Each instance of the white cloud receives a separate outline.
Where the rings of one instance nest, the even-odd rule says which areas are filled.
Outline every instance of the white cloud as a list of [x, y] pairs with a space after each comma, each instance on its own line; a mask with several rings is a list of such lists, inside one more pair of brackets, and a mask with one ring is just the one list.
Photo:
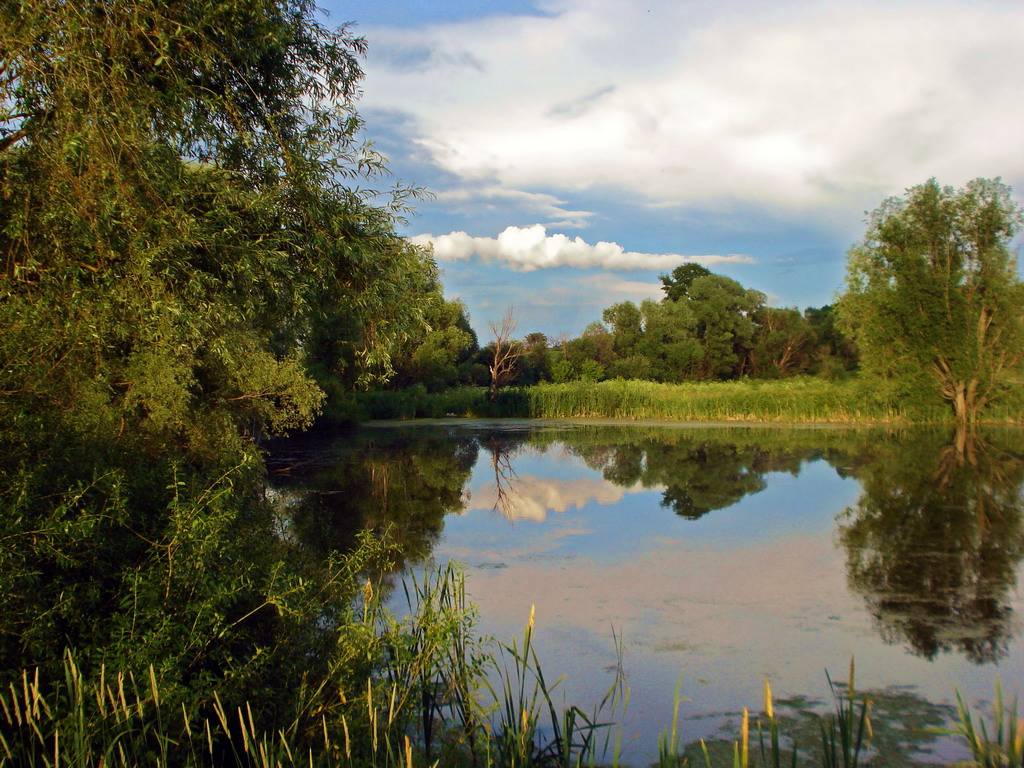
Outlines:
[[749, 256], [740, 254], [726, 254], [687, 255], [667, 253], [659, 254], [627, 251], [617, 243], [601, 241], [591, 245], [579, 237], [571, 238], [563, 234], [549, 234], [541, 223], [526, 227], [509, 226], [496, 237], [474, 237], [461, 230], [444, 235], [420, 234], [409, 239], [416, 244], [433, 247], [435, 257], [442, 261], [460, 261], [475, 257], [485, 261], [499, 261], [517, 270], [525, 271], [562, 266], [619, 270], [638, 269], [670, 269], [683, 263], [692, 262], [708, 265], [727, 263], [749, 263], [754, 260]]
[[528, 475], [517, 476], [499, 491], [498, 486], [493, 483], [486, 484], [471, 495], [466, 511], [498, 509], [508, 520], [519, 521], [545, 522], [549, 512], [564, 513], [571, 509], [580, 509], [592, 502], [605, 506], [617, 503], [627, 494], [652, 490], [637, 484], [630, 487], [621, 487], [600, 478], [585, 478], [565, 480]]
[[[641, 5], [604, 0], [557, 0], [546, 5], [546, 16], [500, 17], [414, 29], [370, 28], [365, 106], [409, 112], [416, 142], [439, 167], [462, 178], [507, 189], [618, 190], [635, 200], [657, 205], [750, 203], [794, 211], [842, 212], [859, 222], [863, 209], [933, 175], [945, 183], [959, 183], [978, 174], [1024, 181], [1024, 153], [1019, 152], [1019, 127], [1024, 121], [1018, 74], [1024, 70], [1024, 4], [1017, 2], [886, 1], [709, 3], [700, 1], [656, 0]], [[416, 66], [402, 65], [402, 51], [445, 52], [420, 57]]]
[[539, 213], [547, 217], [547, 226], [578, 229], [585, 228], [594, 212], [582, 210], [571, 210], [564, 207], [566, 201], [550, 194], [503, 188], [495, 185], [472, 188], [468, 187], [438, 191], [434, 196], [437, 201], [449, 203], [476, 203], [495, 200], [513, 203], [528, 211]]

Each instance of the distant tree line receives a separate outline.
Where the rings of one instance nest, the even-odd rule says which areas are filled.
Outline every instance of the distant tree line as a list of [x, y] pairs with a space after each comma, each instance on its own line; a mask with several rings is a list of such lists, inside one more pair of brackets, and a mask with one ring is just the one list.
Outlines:
[[[973, 424], [986, 406], [1004, 398], [1024, 381], [1024, 288], [1011, 247], [1023, 218], [1009, 188], [998, 180], [976, 179], [961, 188], [942, 187], [933, 179], [886, 200], [868, 217], [866, 235], [849, 253], [846, 290], [836, 304], [803, 310], [767, 306], [765, 295], [690, 262], [661, 277], [664, 296], [660, 301], [622, 302], [609, 307], [577, 337], [552, 339], [536, 331], [511, 340], [505, 320], [494, 331], [495, 340], [482, 348], [469, 324], [464, 305], [444, 299], [435, 272], [425, 286], [427, 334], [410, 337], [393, 357], [395, 375], [388, 386], [399, 388], [419, 384], [433, 391], [456, 385], [497, 386], [623, 378], [675, 382], [818, 375], [835, 379], [859, 368], [878, 394], [895, 402], [947, 403], [960, 425]], [[511, 355], [516, 364], [496, 382], [491, 374], [497, 356]]]
[[[833, 306], [804, 309], [767, 307], [765, 295], [690, 262], [661, 277], [665, 296], [659, 301], [621, 302], [604, 309], [601, 322], [592, 322], [578, 337], [553, 339], [537, 331], [511, 342], [519, 346], [515, 372], [505, 383], [516, 385], [583, 380], [597, 381], [616, 378], [670, 382], [724, 380], [744, 377], [777, 378], [804, 374], [838, 377], [858, 367], [857, 347], [838, 327]], [[430, 330], [394, 357], [395, 375], [389, 386], [399, 388], [422, 383], [431, 392], [455, 385], [490, 386], [496, 341], [510, 343], [499, 338], [481, 347], [461, 302], [444, 300], [436, 282], [427, 316]]]

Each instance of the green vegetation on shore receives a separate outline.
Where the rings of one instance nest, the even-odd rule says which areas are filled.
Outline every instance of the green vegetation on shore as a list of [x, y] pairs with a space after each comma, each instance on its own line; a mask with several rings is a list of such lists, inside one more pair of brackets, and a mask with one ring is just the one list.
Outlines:
[[[308, 547], [284, 497], [270, 493], [261, 445], [266, 438], [308, 428], [326, 406], [334, 419], [464, 415], [697, 420], [860, 421], [939, 420], [944, 397], [1016, 423], [1019, 410], [1003, 389], [1021, 363], [1016, 349], [1003, 354], [1020, 315], [1005, 244], [1015, 231], [1014, 210], [1002, 210], [1003, 187], [981, 185], [967, 202], [944, 192], [921, 199], [958, 212], [940, 244], [956, 243], [965, 222], [989, 221], [985, 237], [941, 264], [929, 258], [934, 233], [914, 228], [917, 206], [889, 208], [871, 236], [884, 246], [857, 259], [857, 306], [898, 310], [905, 297], [885, 292], [906, 275], [946, 301], [938, 326], [952, 351], [937, 358], [943, 389], [922, 399], [892, 372], [909, 358], [876, 355], [871, 381], [842, 378], [855, 366], [854, 351], [828, 311], [775, 309], [735, 281], [689, 268], [666, 277], [666, 301], [610, 309], [609, 326], [558, 345], [521, 340], [521, 360], [557, 383], [501, 390], [492, 401], [482, 389], [445, 389], [487, 373], [462, 306], [444, 299], [433, 257], [396, 233], [414, 189], [367, 190], [386, 170], [383, 158], [363, 142], [357, 105], [366, 42], [347, 27], [327, 28], [310, 0], [232, 0], [170, 4], [160, 0], [39, 0], [0, 7], [0, 188], [0, 590], [0, 765], [241, 764], [406, 765], [448, 757], [506, 766], [576, 764], [589, 757], [597, 714], [553, 710], [528, 635], [496, 655], [473, 639], [461, 582], [450, 572], [422, 588], [410, 617], [400, 621], [380, 609], [388, 584], [374, 579], [400, 556], [369, 535], [339, 546]], [[509, 662], [494, 714], [478, 696], [503, 652]], [[750, 375], [780, 377], [816, 373], [833, 378], [716, 382]], [[469, 471], [464, 460], [441, 465], [454, 477]], [[869, 342], [884, 335], [861, 325], [851, 329]], [[597, 379], [621, 375], [680, 384]], [[905, 270], [885, 275], [894, 253]], [[963, 331], [984, 326], [978, 345]]]
[[[442, 418], [447, 417], [587, 418], [666, 421], [740, 421], [797, 423], [870, 424], [947, 423], [955, 416], [949, 408], [934, 402], [895, 401], [881, 397], [868, 381], [852, 377], [834, 381], [811, 377], [799, 377], [783, 380], [749, 380], [676, 384], [621, 380], [548, 384], [503, 389], [493, 401], [485, 388], [458, 388], [431, 393], [421, 387], [350, 394], [327, 409], [328, 418], [339, 422], [378, 419]], [[985, 412], [985, 419], [994, 423], [1024, 423], [1024, 396], [1016, 389], [1011, 396]]]
[[[277, 728], [269, 729], [252, 716], [259, 701], [226, 705], [215, 688], [205, 690], [203, 699], [187, 704], [176, 699], [153, 664], [137, 673], [112, 666], [84, 672], [69, 650], [55, 679], [28, 668], [0, 694], [0, 767], [115, 766], [238, 766], [266, 768], [321, 766], [392, 768], [479, 766], [483, 768], [556, 768], [622, 764], [622, 730], [616, 721], [627, 714], [630, 697], [618, 644], [619, 662], [603, 700], [591, 712], [558, 700], [557, 682], [545, 676], [533, 640], [535, 618], [532, 611], [521, 638], [504, 644], [476, 637], [461, 573], [450, 566], [409, 585], [409, 614], [399, 621], [383, 607], [380, 585], [366, 581], [352, 624], [363, 638], [350, 661], [365, 667], [365, 679], [304, 678], [301, 707]], [[676, 688], [674, 710], [659, 741], [657, 768], [745, 768], [789, 765], [807, 768], [842, 768], [887, 764], [888, 756], [876, 748], [886, 742], [883, 720], [877, 741], [872, 721], [876, 703], [884, 706], [886, 692], [857, 689], [853, 660], [843, 684], [829, 683], [834, 696], [834, 709], [800, 710], [817, 725], [809, 731], [783, 712], [788, 702], [776, 702], [766, 679], [763, 700], [741, 710], [736, 732], [711, 742], [684, 743], [680, 736], [682, 676]], [[919, 733], [901, 735], [927, 741], [942, 733], [958, 736], [979, 767], [1018, 766], [1024, 758], [1024, 728], [1015, 703], [1007, 704], [998, 685], [988, 725], [960, 699], [952, 728], [931, 716]]]
[[[975, 179], [959, 189], [942, 187], [933, 179], [886, 200], [870, 215], [865, 236], [849, 253], [846, 290], [835, 305], [800, 310], [768, 306], [765, 295], [696, 264], [683, 264], [661, 278], [665, 295], [660, 301], [622, 302], [609, 307], [576, 338], [554, 341], [536, 331], [516, 339], [513, 309], [492, 327], [493, 341], [480, 350], [458, 305], [441, 315], [423, 342], [397, 352], [398, 375], [381, 387], [386, 391], [418, 386], [433, 394], [466, 385], [490, 385], [491, 414], [530, 416], [592, 416], [634, 418], [791, 420], [796, 421], [937, 421], [943, 408], [963, 427], [982, 420], [1017, 420], [1024, 361], [1024, 287], [1010, 246], [1024, 218], [1008, 187], [996, 179]], [[815, 376], [825, 381], [844, 381], [856, 372], [863, 383], [860, 388], [836, 385], [830, 395], [809, 384], [772, 387], [660, 389], [614, 383], [622, 380], [692, 385], [716, 382], [749, 382]], [[437, 412], [436, 404], [414, 392], [375, 400], [370, 410]], [[485, 412], [468, 394], [456, 392], [441, 399], [456, 406], [450, 412]], [[334, 397], [328, 411], [354, 410]], [[523, 389], [544, 384], [566, 385], [559, 389]], [[518, 387], [499, 404], [501, 389]]]

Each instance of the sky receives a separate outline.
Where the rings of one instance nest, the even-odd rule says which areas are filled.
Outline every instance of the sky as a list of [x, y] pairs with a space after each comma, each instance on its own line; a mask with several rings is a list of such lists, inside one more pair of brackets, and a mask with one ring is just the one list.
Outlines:
[[955, 187], [975, 177], [998, 177], [1024, 193], [1024, 156], [1020, 138], [1024, 117], [1024, 1], [984, 2], [834, 0], [830, 2], [547, 0], [538, 2], [442, 0], [321, 0], [331, 25], [350, 20], [369, 43], [360, 109], [369, 139], [388, 157], [393, 182], [423, 187], [433, 196], [417, 202], [401, 233], [434, 248], [446, 294], [463, 300], [482, 342], [489, 338], [488, 325], [514, 305], [521, 333], [539, 330], [553, 337], [577, 334], [612, 302], [661, 297], [659, 275], [691, 260], [765, 293], [773, 306], [818, 306], [833, 301], [843, 284], [846, 252], [863, 235], [865, 218], [882, 200], [932, 177]]

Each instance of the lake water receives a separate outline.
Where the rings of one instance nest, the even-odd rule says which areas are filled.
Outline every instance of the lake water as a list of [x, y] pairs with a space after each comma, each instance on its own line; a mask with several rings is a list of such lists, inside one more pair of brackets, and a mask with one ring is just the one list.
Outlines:
[[816, 728], [806, 713], [831, 706], [827, 673], [844, 680], [851, 657], [856, 659], [858, 689], [873, 689], [876, 750], [883, 765], [908, 765], [963, 757], [958, 744], [926, 730], [947, 721], [956, 688], [971, 702], [989, 700], [997, 675], [1012, 693], [1024, 682], [1023, 601], [1018, 585], [1024, 570], [1024, 435], [1010, 430], [988, 432], [958, 449], [947, 432], [725, 427], [584, 425], [563, 423], [462, 421], [367, 427], [351, 433], [305, 438], [277, 446], [272, 463], [277, 491], [290, 502], [292, 527], [311, 548], [349, 547], [357, 531], [392, 526], [403, 547], [405, 570], [454, 559], [466, 565], [468, 593], [479, 607], [479, 630], [504, 641], [520, 635], [532, 605], [536, 605], [536, 645], [547, 676], [564, 675], [565, 698], [589, 708], [606, 691], [616, 664], [614, 633], [620, 636], [631, 699], [622, 727], [625, 762], [642, 766], [657, 757], [657, 735], [669, 726], [675, 682], [683, 671], [682, 740], [733, 736], [741, 707], [760, 710], [763, 680], [769, 677], [790, 729], [816, 744]]

